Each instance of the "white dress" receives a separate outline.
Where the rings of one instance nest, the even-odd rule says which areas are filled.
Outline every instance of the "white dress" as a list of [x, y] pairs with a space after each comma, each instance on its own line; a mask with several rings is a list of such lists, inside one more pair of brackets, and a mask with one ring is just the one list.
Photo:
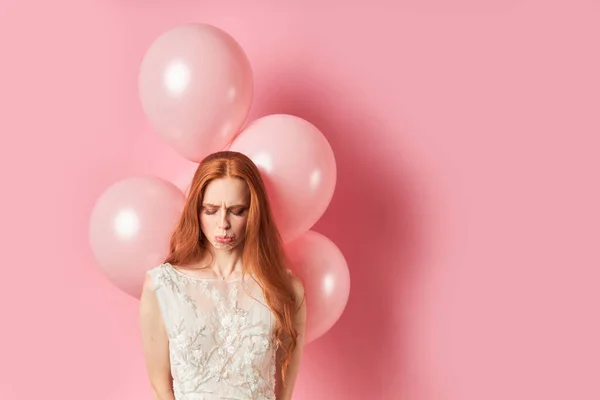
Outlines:
[[274, 339], [276, 320], [265, 301], [260, 286], [249, 276], [228, 281], [219, 279], [191, 277], [167, 263], [149, 270], [169, 339], [170, 360], [175, 400], [275, 400], [276, 343]]

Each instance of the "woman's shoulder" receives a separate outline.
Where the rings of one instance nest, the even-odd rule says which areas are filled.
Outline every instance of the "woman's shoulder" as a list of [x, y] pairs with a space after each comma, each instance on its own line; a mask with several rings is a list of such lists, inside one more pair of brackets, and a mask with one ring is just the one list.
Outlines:
[[171, 266], [169, 263], [162, 263], [146, 271], [146, 276], [155, 277], [165, 273], [168, 273]]
[[163, 277], [170, 275], [172, 266], [168, 263], [162, 263], [146, 271], [144, 282], [144, 289], [153, 290], [157, 289], [160, 285], [160, 281], [165, 279]]
[[301, 304], [304, 299], [305, 295], [304, 284], [303, 282], [291, 269], [287, 268], [287, 272], [290, 280], [293, 292], [295, 298], [297, 303]]

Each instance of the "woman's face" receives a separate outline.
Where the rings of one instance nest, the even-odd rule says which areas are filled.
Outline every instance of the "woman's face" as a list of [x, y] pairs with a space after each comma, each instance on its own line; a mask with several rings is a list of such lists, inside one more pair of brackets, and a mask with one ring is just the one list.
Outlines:
[[248, 187], [243, 180], [234, 178], [222, 178], [213, 180], [207, 185], [203, 198], [200, 214], [201, 229], [203, 234], [216, 250], [232, 250], [244, 242], [250, 198]]

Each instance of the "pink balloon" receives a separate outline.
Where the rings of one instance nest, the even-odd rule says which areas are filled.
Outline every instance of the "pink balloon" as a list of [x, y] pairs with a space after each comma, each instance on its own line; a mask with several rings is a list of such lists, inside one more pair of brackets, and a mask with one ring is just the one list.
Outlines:
[[115, 183], [105, 190], [95, 203], [90, 220], [90, 243], [96, 260], [112, 283], [128, 294], [136, 298], [140, 298], [144, 275], [147, 270], [160, 264], [168, 254], [170, 234], [178, 221], [183, 210], [185, 195], [171, 183], [156, 177], [133, 177]]
[[313, 231], [309, 231], [286, 245], [286, 251], [291, 263], [290, 269], [303, 281], [304, 285], [307, 303], [307, 317], [306, 342], [310, 342], [318, 338], [328, 331], [338, 320], [342, 314], [347, 304], [350, 291], [350, 275], [346, 261], [341, 251], [332, 241], [323, 235]]
[[138, 77], [139, 95], [143, 109], [151, 124], [160, 136], [180, 155], [192, 161], [199, 162], [210, 153], [224, 149], [240, 130], [250, 109], [254, 90], [253, 74], [249, 60], [240, 45], [227, 33], [213, 26], [205, 24], [186, 24], [174, 28], [159, 36], [148, 49], [141, 64]]
[[290, 241], [307, 231], [318, 221], [329, 205], [336, 185], [337, 172], [334, 154], [326, 138], [316, 127], [304, 119], [292, 115], [278, 114], [264, 117], [253, 122], [241, 132], [231, 144], [230, 150], [241, 152], [250, 157], [260, 170], [265, 181], [273, 209], [274, 217], [284, 241]]

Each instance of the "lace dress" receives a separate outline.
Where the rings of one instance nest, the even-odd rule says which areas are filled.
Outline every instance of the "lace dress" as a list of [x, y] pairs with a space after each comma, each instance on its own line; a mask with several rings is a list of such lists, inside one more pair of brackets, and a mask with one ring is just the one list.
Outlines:
[[265, 302], [262, 291], [256, 282], [249, 276], [229, 281], [218, 279], [192, 277], [176, 269], [171, 264], [163, 264], [149, 271], [169, 339], [170, 362], [175, 399], [183, 400], [275, 400], [276, 343], [274, 339], [275, 319]]

